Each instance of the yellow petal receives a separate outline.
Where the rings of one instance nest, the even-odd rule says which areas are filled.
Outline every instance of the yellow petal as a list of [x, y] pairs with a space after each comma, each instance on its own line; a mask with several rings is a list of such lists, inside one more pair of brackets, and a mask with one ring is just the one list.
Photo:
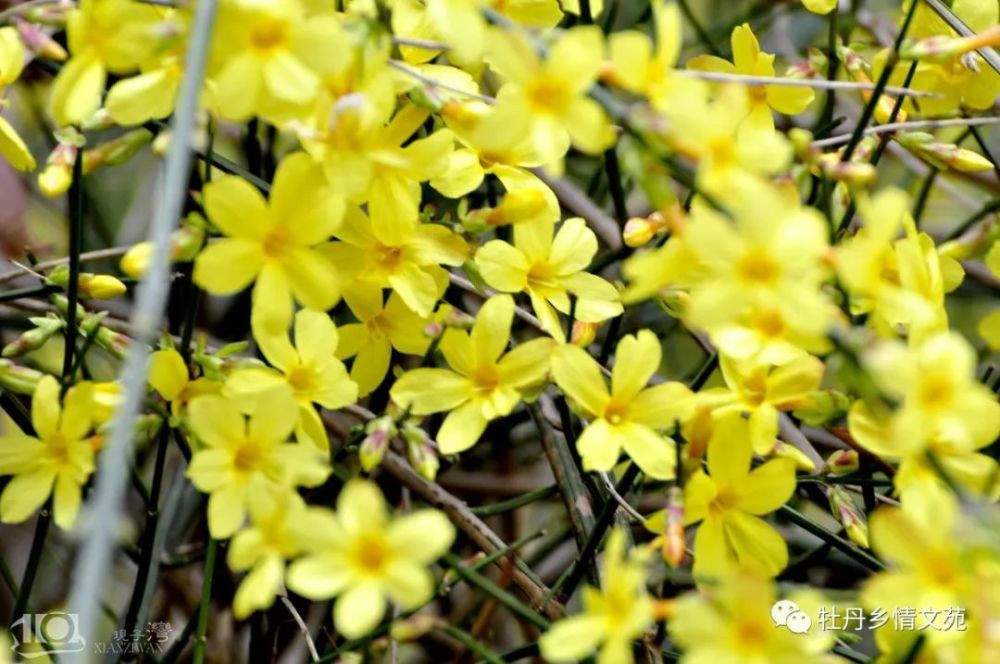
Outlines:
[[502, 383], [507, 384], [520, 389], [542, 381], [549, 369], [549, 358], [557, 345], [553, 339], [539, 338], [520, 344], [502, 357], [498, 364]]
[[491, 298], [484, 303], [477, 314], [470, 336], [474, 357], [474, 361], [477, 366], [481, 366], [494, 363], [500, 356], [506, 348], [510, 337], [510, 331], [514, 313], [514, 306], [513, 299], [508, 295], [498, 295]]
[[357, 354], [351, 367], [350, 378], [358, 385], [358, 396], [363, 397], [368, 395], [380, 385], [388, 372], [391, 360], [391, 344], [387, 338], [383, 337], [378, 340], [373, 340], [363, 346]]
[[31, 409], [32, 423], [36, 433], [40, 438], [45, 439], [51, 437], [58, 429], [61, 410], [59, 401], [60, 397], [60, 386], [54, 377], [46, 375], [39, 382], [32, 396]]
[[193, 276], [195, 283], [210, 293], [222, 295], [237, 293], [250, 285], [258, 275], [263, 263], [263, 255], [260, 245], [249, 240], [228, 238], [215, 241], [203, 249], [196, 257]]
[[479, 402], [470, 401], [449, 412], [438, 432], [437, 441], [441, 454], [457, 454], [470, 448], [476, 444], [484, 431], [488, 422], [483, 413], [483, 407]]
[[423, 563], [428, 563], [437, 559], [449, 549], [455, 538], [456, 532], [454, 527], [442, 511], [428, 509], [423, 509], [397, 518], [389, 527], [388, 536], [393, 546], [414, 560]]
[[634, 422], [655, 429], [670, 429], [679, 421], [687, 419], [693, 411], [694, 405], [694, 395], [685, 385], [673, 381], [653, 386], [643, 390], [633, 399], [629, 408], [629, 419]]
[[370, 481], [361, 479], [353, 479], [345, 485], [337, 499], [337, 516], [345, 531], [350, 535], [362, 532], [368, 532], [375, 528], [380, 528], [388, 519], [387, 507], [383, 496], [377, 485]]
[[53, 498], [53, 519], [57, 526], [64, 530], [71, 529], [76, 519], [81, 502], [81, 495], [82, 487], [78, 484], [67, 474], [60, 474], [56, 479]]
[[63, 407], [60, 419], [59, 432], [70, 441], [75, 441], [84, 438], [91, 429], [92, 421], [92, 414], [94, 407], [94, 396], [93, 383], [87, 382], [80, 382], [68, 390], [63, 400]]
[[610, 471], [617, 464], [622, 446], [626, 441], [625, 436], [603, 419], [597, 419], [589, 424], [577, 440], [576, 445], [582, 460], [584, 471]]
[[224, 234], [230, 237], [262, 241], [271, 228], [271, 215], [264, 197], [254, 186], [238, 176], [226, 175], [206, 185], [204, 191], [204, 204], [209, 220]]
[[135, 76], [123, 79], [115, 83], [108, 92], [106, 106], [108, 113], [115, 122], [121, 125], [139, 125], [151, 119], [161, 119], [171, 115], [175, 103], [179, 80], [178, 76], [170, 71], [169, 67], [163, 67]]
[[62, 68], [53, 83], [50, 99], [51, 114], [59, 126], [78, 124], [86, 120], [98, 110], [106, 79], [106, 71], [100, 60], [89, 52], [83, 56], [72, 57]]
[[175, 401], [189, 381], [188, 369], [178, 351], [171, 350], [160, 350], [153, 353], [150, 359], [149, 380], [150, 385], [165, 399], [169, 401]]
[[19, 171], [31, 171], [37, 166], [36, 161], [21, 138], [5, 118], [0, 117], [0, 153], [10, 164], [14, 168]]
[[40, 469], [29, 473], [15, 476], [7, 485], [0, 497], [0, 521], [7, 523], [20, 523], [26, 520], [40, 508], [50, 496], [55, 478], [51, 472], [45, 469]]
[[260, 445], [269, 445], [284, 442], [290, 438], [298, 418], [298, 407], [291, 395], [290, 389], [269, 391], [268, 398], [259, 400], [251, 413], [248, 430], [250, 438]]
[[661, 361], [661, 347], [655, 334], [649, 330], [640, 330], [637, 335], [627, 335], [618, 343], [612, 374], [612, 395], [626, 403], [632, 400], [646, 385], [651, 377], [659, 368]]
[[631, 423], [618, 427], [624, 443], [624, 450], [640, 468], [644, 474], [654, 479], [665, 480], [675, 478], [676, 454], [676, 449], [673, 441], [658, 434], [647, 427]]
[[529, 265], [527, 258], [521, 251], [507, 243], [500, 240], [493, 240], [488, 242], [479, 249], [475, 256], [476, 263], [484, 280], [492, 287], [504, 292], [515, 293], [524, 290], [527, 285]]
[[276, 173], [270, 196], [271, 213], [285, 225], [298, 245], [309, 246], [328, 240], [342, 222], [345, 209], [344, 200], [334, 193], [328, 185], [321, 167], [314, 159], [304, 152], [297, 152], [281, 160]]
[[774, 511], [786, 503], [795, 491], [796, 484], [794, 459], [778, 458], [769, 461], [753, 469], [740, 487], [739, 509], [755, 515], [763, 515]]
[[298, 248], [290, 251], [281, 266], [294, 297], [307, 308], [322, 311], [332, 308], [340, 298], [341, 286], [340, 276], [332, 262], [320, 251]]
[[253, 568], [240, 584], [233, 600], [233, 615], [238, 619], [244, 619], [255, 611], [265, 609], [271, 606], [276, 595], [281, 591], [284, 566], [283, 562], [279, 556], [269, 556]]
[[556, 623], [543, 635], [539, 642], [541, 653], [545, 660], [551, 662], [577, 662], [593, 654], [605, 633], [604, 619], [600, 616], [585, 613], [580, 615], [568, 617]]
[[194, 434], [210, 447], [225, 449], [232, 447], [235, 441], [243, 438], [245, 431], [245, 423], [243, 417], [233, 401], [218, 395], [205, 395], [192, 400], [188, 409], [188, 419]]
[[449, 370], [432, 368], [420, 368], [408, 372], [395, 382], [390, 392], [393, 400], [403, 408], [410, 407], [413, 413], [419, 415], [451, 410], [469, 398], [472, 392], [472, 387], [468, 379]]
[[349, 589], [338, 598], [334, 607], [334, 624], [338, 632], [346, 638], [351, 639], [360, 638], [375, 628], [384, 616], [386, 609], [386, 601], [377, 583], [362, 583]]
[[208, 523], [211, 536], [217, 539], [226, 539], [232, 536], [243, 524], [246, 518], [245, 501], [245, 490], [241, 485], [230, 484], [214, 492], [210, 495], [208, 503]]
[[315, 600], [328, 599], [340, 593], [346, 587], [350, 580], [347, 561], [341, 556], [330, 552], [305, 557], [293, 562], [290, 566], [287, 573], [287, 583], [289, 588], [304, 597]]
[[707, 458], [708, 468], [713, 480], [721, 486], [739, 486], [743, 484], [750, 468], [752, 454], [746, 420], [736, 412], [717, 419], [711, 440], [708, 446]]
[[565, 345], [555, 349], [552, 357], [551, 366], [554, 380], [565, 394], [575, 400], [592, 415], [601, 417], [610, 398], [599, 364], [585, 351], [577, 346]]
[[292, 323], [294, 302], [288, 277], [279, 265], [264, 264], [258, 275], [252, 295], [251, 323], [253, 329], [272, 335], [284, 334]]
[[735, 67], [738, 71], [749, 74], [753, 73], [760, 53], [759, 44], [749, 24], [745, 23], [733, 29], [731, 37], [731, 42]]
[[725, 518], [725, 532], [738, 560], [740, 565], [768, 576], [775, 576], [783, 570], [788, 562], [788, 551], [784, 538], [769, 525], [757, 517], [739, 512], [728, 512]]

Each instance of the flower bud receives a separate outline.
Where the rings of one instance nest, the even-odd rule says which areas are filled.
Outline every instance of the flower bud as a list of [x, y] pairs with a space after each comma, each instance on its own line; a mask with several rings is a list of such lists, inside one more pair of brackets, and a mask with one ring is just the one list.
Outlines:
[[831, 390], [817, 390], [808, 394], [797, 403], [794, 412], [796, 418], [811, 426], [819, 426], [845, 415], [851, 404], [850, 399], [843, 393]]
[[80, 274], [80, 294], [86, 297], [103, 300], [109, 300], [119, 297], [127, 292], [127, 287], [122, 281], [110, 275], [102, 275]]
[[402, 642], [413, 641], [422, 637], [432, 630], [439, 624], [440, 620], [437, 616], [425, 613], [420, 613], [404, 619], [400, 619], [393, 622], [390, 628], [390, 635], [392, 639]]
[[2, 357], [17, 357], [38, 349], [65, 327], [65, 323], [62, 319], [53, 317], [34, 317], [29, 319], [36, 327], [23, 333], [16, 339], [5, 347], [2, 352]]
[[46, 32], [37, 25], [26, 21], [16, 16], [13, 21], [21, 39], [25, 46], [40, 57], [57, 62], [64, 62], [68, 57], [67, 51]]
[[120, 165], [126, 162], [153, 140], [153, 134], [145, 129], [134, 129], [114, 139], [104, 142], [89, 150], [85, 151], [83, 168], [84, 174], [88, 174], [102, 166], [111, 166]]
[[777, 441], [773, 450], [773, 455], [778, 458], [787, 458], [794, 461], [797, 469], [806, 472], [817, 472], [816, 464], [803, 452], [795, 446], [779, 440]]
[[[182, 226], [170, 235], [170, 257], [172, 262], [187, 262], [193, 260], [200, 250], [205, 238], [205, 230], [200, 218], [195, 215], [190, 215]], [[141, 278], [148, 268], [152, 253], [152, 244], [148, 242], [140, 242], [127, 251], [120, 261], [120, 267], [125, 274], [136, 279]]]
[[424, 430], [414, 425], [408, 423], [403, 426], [402, 436], [406, 444], [407, 456], [411, 465], [425, 478], [431, 481], [435, 481], [440, 464], [437, 452], [436, 444], [432, 441]]
[[72, 182], [72, 166], [60, 163], [51, 163], [46, 165], [39, 175], [37, 182], [39, 189], [43, 195], [54, 198], [64, 194], [69, 188]]
[[547, 211], [547, 204], [545, 194], [540, 189], [532, 187], [526, 187], [508, 191], [499, 205], [488, 214], [486, 220], [488, 224], [495, 226], [533, 220]]
[[683, 491], [679, 486], [674, 485], [669, 488], [667, 495], [666, 524], [662, 547], [662, 553], [664, 561], [673, 568], [677, 568], [683, 563], [685, 555], [685, 545]]
[[623, 239], [626, 245], [633, 248], [643, 246], [653, 239], [656, 229], [654, 225], [648, 218], [636, 217], [627, 221], [623, 230]]
[[360, 463], [364, 472], [370, 472], [380, 464], [392, 440], [397, 434], [396, 426], [391, 417], [385, 416], [369, 421], [365, 428], [366, 435], [361, 444], [359, 452]]
[[954, 144], [935, 141], [932, 135], [919, 132], [896, 133], [895, 140], [909, 151], [938, 169], [944, 170], [948, 169], [963, 172], [974, 172], [990, 170], [994, 167], [990, 161], [974, 151], [962, 148]]
[[828, 471], [833, 475], [842, 476], [858, 471], [860, 464], [858, 453], [852, 449], [847, 450], [836, 450], [828, 457], [826, 462]]
[[6, 359], [0, 359], [0, 386], [14, 393], [29, 395], [33, 394], [40, 380], [45, 374], [34, 369], [20, 366]]
[[827, 495], [832, 513], [840, 522], [851, 540], [856, 544], [867, 549], [869, 545], [867, 523], [863, 514], [846, 491], [841, 487], [833, 486], [828, 489]]
[[596, 337], [596, 333], [600, 326], [598, 323], [586, 322], [575, 320], [573, 324], [570, 343], [577, 346], [586, 347], [593, 343]]

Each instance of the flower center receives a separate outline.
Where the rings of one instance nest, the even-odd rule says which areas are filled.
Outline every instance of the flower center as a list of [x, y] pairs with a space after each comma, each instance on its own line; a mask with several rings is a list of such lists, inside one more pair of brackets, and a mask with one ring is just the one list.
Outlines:
[[402, 258], [402, 249], [399, 247], [377, 244], [374, 251], [374, 262], [381, 268], [386, 271], [391, 272], [397, 268]]
[[361, 536], [354, 546], [354, 561], [359, 570], [370, 575], [378, 575], [383, 572], [390, 558], [390, 553], [385, 540], [375, 534]]
[[737, 505], [739, 501], [739, 494], [731, 488], [727, 486], [718, 491], [716, 496], [711, 503], [711, 507], [719, 511], [729, 511], [734, 509]]
[[559, 113], [567, 106], [570, 100], [570, 93], [564, 84], [558, 80], [543, 75], [531, 83], [527, 89], [527, 95], [530, 102], [536, 109], [542, 112]]
[[67, 466], [70, 462], [70, 442], [61, 432], [55, 432], [45, 440], [49, 457], [56, 464], [60, 466]]
[[931, 371], [923, 377], [918, 387], [917, 400], [924, 409], [940, 411], [948, 409], [953, 400], [954, 392], [954, 385], [946, 373], [938, 371]]
[[270, 258], [278, 260], [283, 258], [292, 244], [292, 238], [286, 227], [278, 226], [268, 232], [263, 241], [263, 248], [265, 255]]
[[477, 395], [486, 398], [500, 385], [500, 377], [498, 369], [493, 365], [484, 365], [476, 368], [473, 372], [471, 377], [474, 384]]
[[746, 253], [740, 260], [737, 266], [737, 273], [743, 281], [759, 285], [765, 285], [773, 283], [777, 278], [780, 272], [780, 267], [772, 257], [764, 251], [759, 249], [755, 249]]
[[259, 21], [252, 26], [250, 33], [250, 41], [253, 48], [262, 52], [269, 52], [276, 49], [287, 41], [288, 35], [288, 27], [285, 22], [271, 18], [267, 18]]
[[238, 473], [245, 474], [254, 470], [260, 462], [262, 455], [260, 448], [255, 441], [249, 440], [245, 440], [236, 451], [233, 461], [234, 467]]
[[316, 377], [314, 372], [309, 366], [300, 365], [291, 369], [286, 376], [286, 380], [298, 397], [310, 394], [315, 387], [316, 381]]

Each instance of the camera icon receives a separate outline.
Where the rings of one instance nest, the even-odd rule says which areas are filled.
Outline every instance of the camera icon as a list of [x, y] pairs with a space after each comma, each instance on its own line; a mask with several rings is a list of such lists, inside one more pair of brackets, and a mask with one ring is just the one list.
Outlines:
[[11, 649], [23, 658], [28, 659], [55, 654], [78, 653], [85, 649], [86, 641], [80, 633], [78, 615], [62, 611], [54, 611], [49, 613], [25, 614], [12, 624], [10, 632], [14, 642]]

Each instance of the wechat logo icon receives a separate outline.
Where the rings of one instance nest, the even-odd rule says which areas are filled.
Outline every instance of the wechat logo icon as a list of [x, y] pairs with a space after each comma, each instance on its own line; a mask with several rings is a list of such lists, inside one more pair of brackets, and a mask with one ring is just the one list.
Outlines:
[[776, 627], [784, 627], [796, 634], [804, 634], [808, 632], [812, 625], [812, 620], [806, 613], [801, 610], [797, 604], [793, 601], [785, 599], [775, 602], [771, 609], [771, 616]]

